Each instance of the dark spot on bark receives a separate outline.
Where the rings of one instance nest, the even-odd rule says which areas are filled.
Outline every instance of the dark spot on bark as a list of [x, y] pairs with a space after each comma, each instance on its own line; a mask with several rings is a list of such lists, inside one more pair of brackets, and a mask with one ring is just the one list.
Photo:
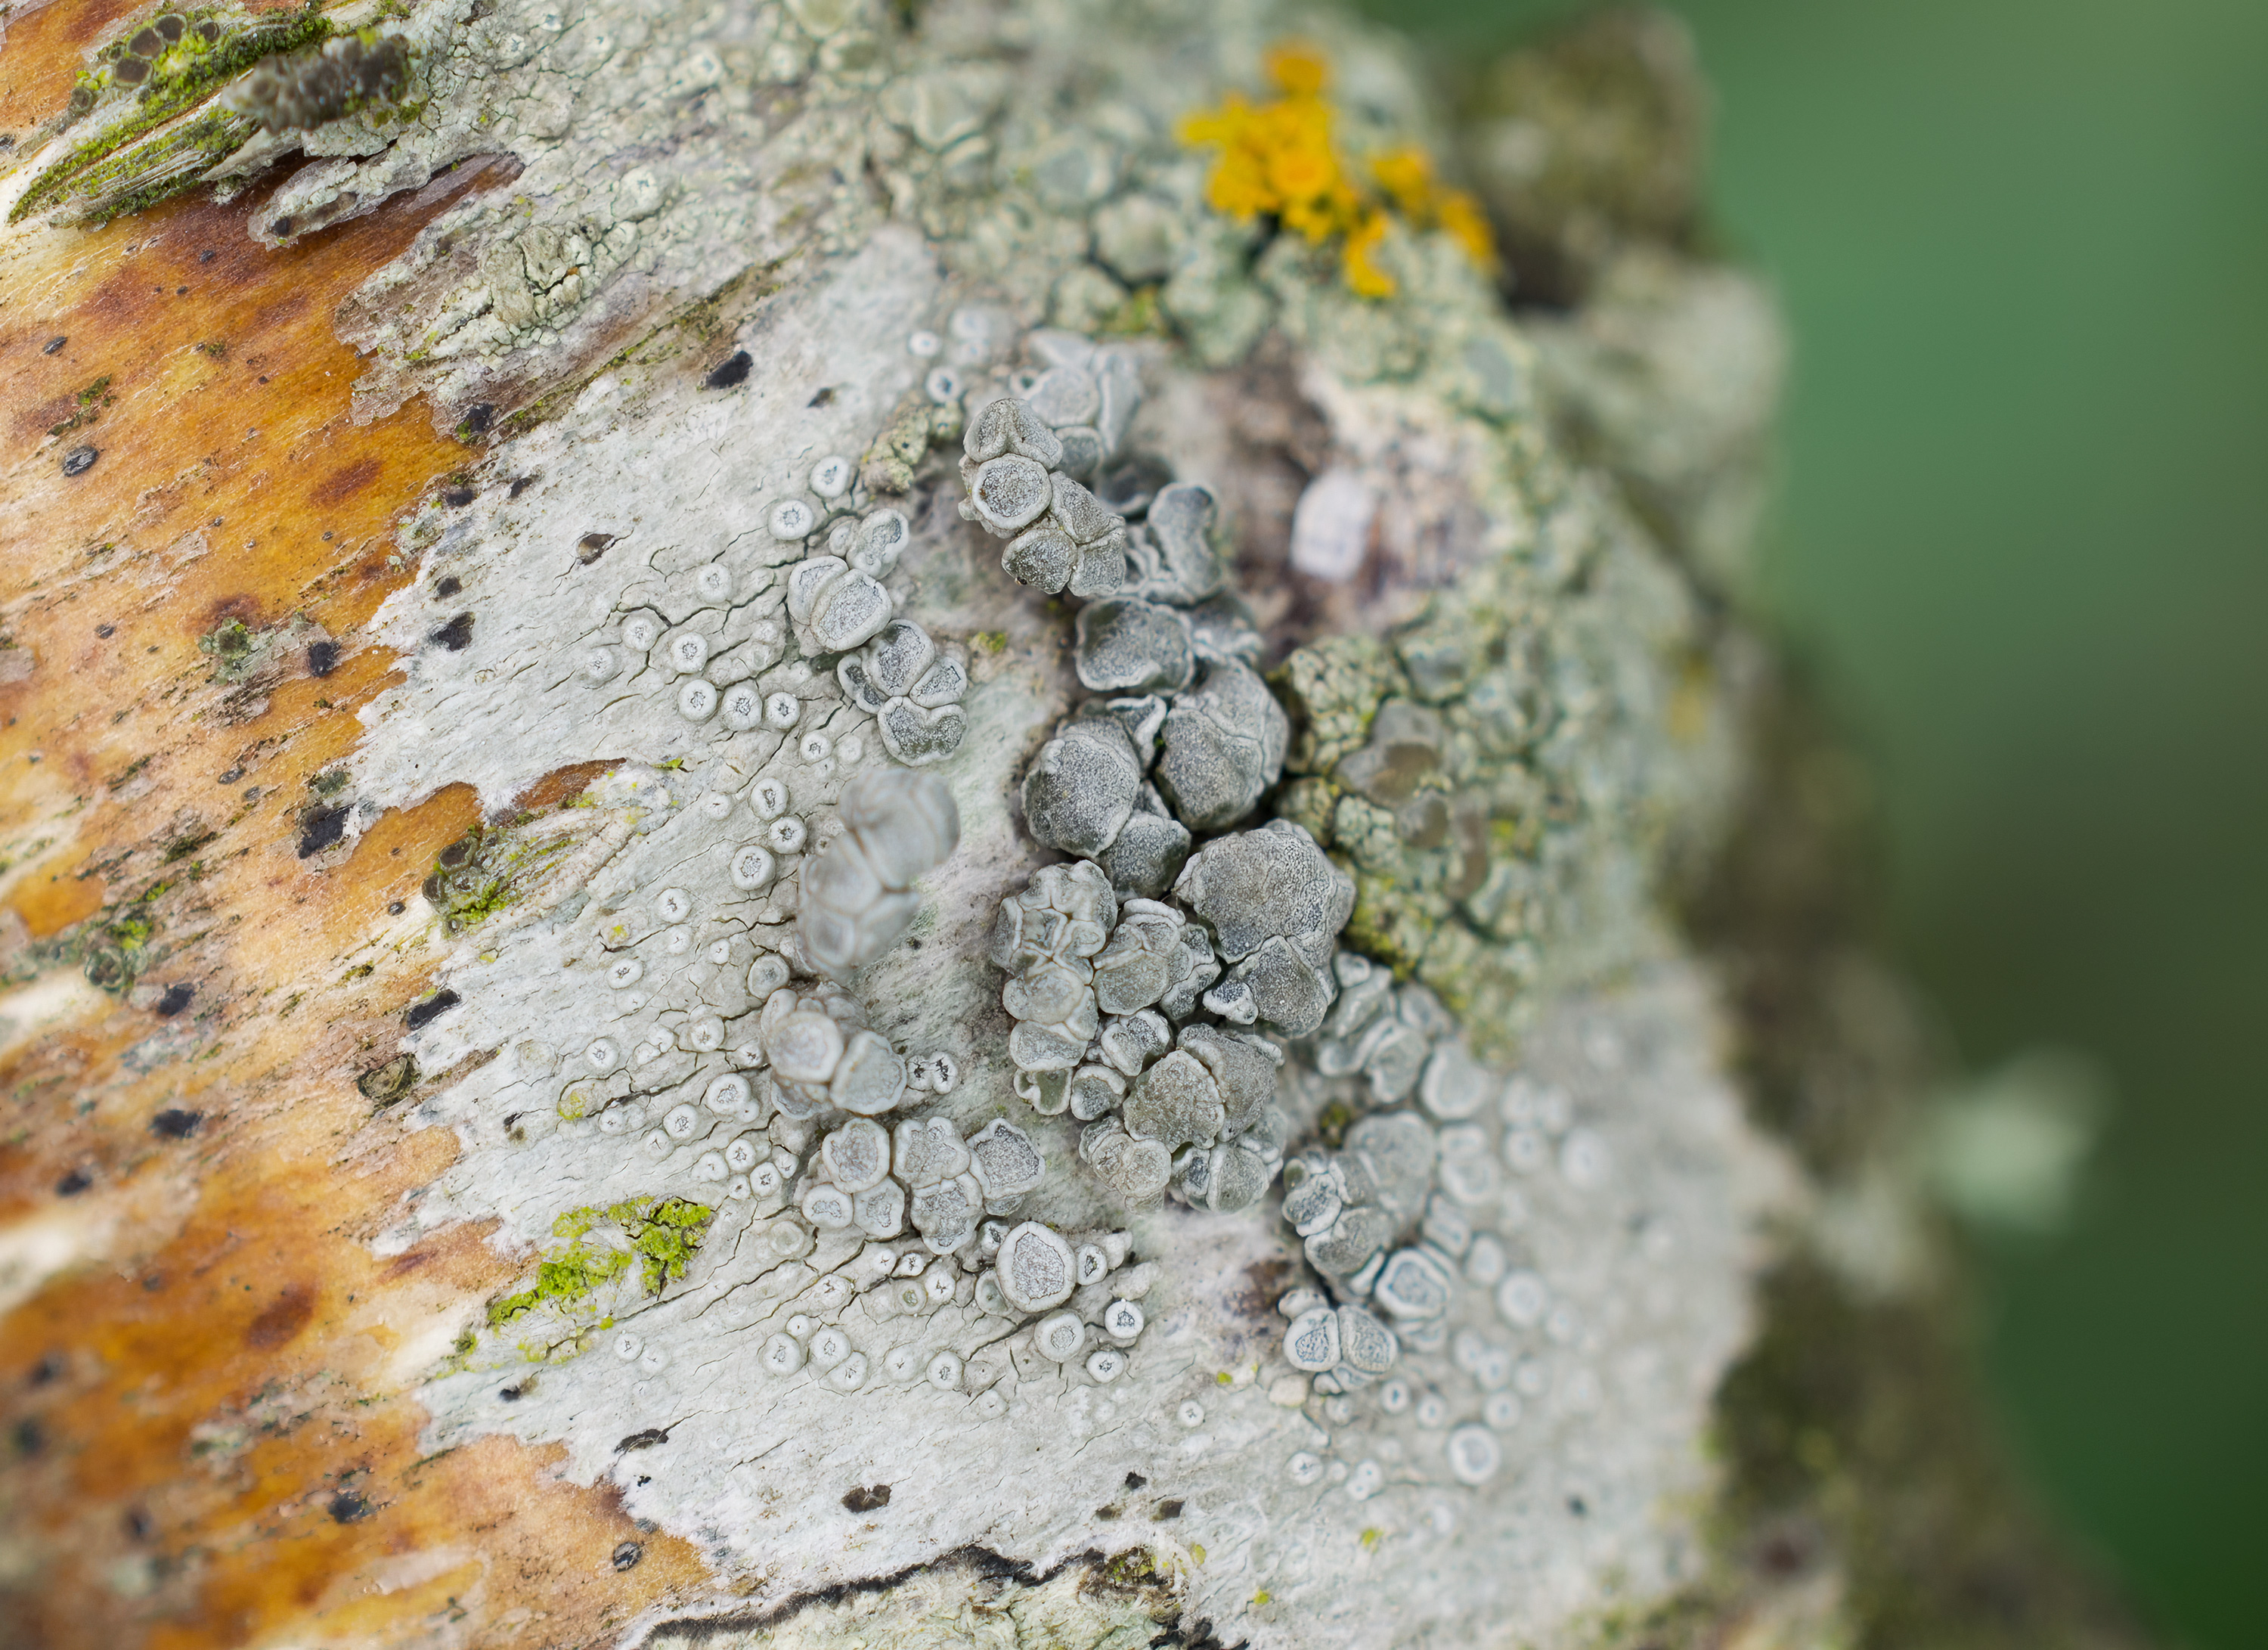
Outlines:
[[342, 1491], [332, 1498], [328, 1510], [334, 1521], [342, 1525], [361, 1521], [372, 1515], [372, 1508], [364, 1497], [356, 1492]]
[[535, 1376], [530, 1375], [516, 1384], [501, 1389], [497, 1396], [504, 1401], [509, 1403], [517, 1402], [533, 1389], [535, 1384]]
[[341, 804], [314, 809], [306, 815], [298, 848], [298, 857], [304, 859], [335, 845], [342, 839], [350, 810], [349, 806]]
[[114, 626], [104, 624], [97, 627], [96, 634], [99, 637], [107, 639], [114, 634]]
[[1122, 1509], [1115, 1505], [1096, 1508], [1094, 1516], [1106, 1521], [1117, 1521], [1122, 1515]]
[[516, 499], [528, 487], [534, 484], [539, 477], [533, 475], [516, 478], [511, 482], [508, 491], [508, 498]]
[[458, 1005], [461, 998], [452, 990], [446, 989], [411, 1006], [405, 1016], [408, 1028], [414, 1031], [421, 1028], [448, 1009]]
[[863, 1514], [887, 1506], [891, 1497], [891, 1486], [884, 1484], [865, 1487], [854, 1487], [843, 1497], [843, 1504], [846, 1509], [855, 1514]]
[[615, 535], [593, 531], [585, 534], [578, 541], [577, 549], [578, 561], [584, 565], [589, 565], [598, 560], [615, 540]]
[[217, 777], [216, 782], [226, 785], [232, 785], [241, 780], [244, 770], [239, 767], [230, 769]]
[[1587, 1516], [1588, 1509], [1586, 1500], [1581, 1496], [1569, 1496], [1566, 1502], [1569, 1512], [1578, 1517]]
[[27, 1418], [19, 1421], [13, 1429], [13, 1444], [18, 1455], [26, 1458], [37, 1456], [44, 1451], [47, 1440], [45, 1428], [37, 1418]]
[[614, 1548], [611, 1557], [612, 1567], [618, 1572], [626, 1572], [635, 1567], [643, 1557], [643, 1547], [638, 1542], [625, 1540]]
[[644, 1450], [655, 1447], [668, 1440], [667, 1429], [648, 1428], [627, 1436], [617, 1444], [617, 1453], [625, 1453]]
[[217, 255], [217, 252], [212, 249], [207, 249], [200, 254], [198, 261], [201, 264], [211, 261]]
[[469, 487], [451, 487], [444, 490], [440, 495], [441, 502], [448, 507], [460, 508], [470, 505], [475, 497], [475, 490]]
[[466, 428], [474, 435], [485, 434], [493, 424], [496, 410], [493, 403], [477, 403], [468, 410], [463, 422]]
[[375, 457], [364, 457], [338, 469], [320, 482], [308, 496], [311, 503], [327, 505], [335, 505], [367, 487], [379, 476], [381, 466]]
[[163, 1138], [178, 1139], [187, 1138], [195, 1132], [203, 1120], [203, 1113], [179, 1109], [170, 1109], [158, 1113], [152, 1118], [149, 1126], [151, 1132]]
[[175, 863], [190, 858], [200, 850], [217, 838], [219, 832], [200, 829], [193, 829], [168, 843], [164, 858], [166, 863]]
[[469, 611], [458, 615], [432, 633], [431, 638], [448, 651], [461, 651], [469, 645], [473, 634], [474, 616]]
[[1288, 1286], [1293, 1270], [1293, 1262], [1279, 1256], [1255, 1261], [1243, 1269], [1247, 1287], [1230, 1295], [1226, 1304], [1241, 1315], [1269, 1322], [1274, 1316], [1274, 1304]]
[[79, 1195], [89, 1190], [92, 1182], [90, 1176], [83, 1170], [74, 1169], [56, 1182], [55, 1192], [60, 1197], [68, 1197]]
[[459, 593], [462, 589], [461, 581], [453, 575], [441, 578], [435, 586], [435, 595], [445, 598]]
[[49, 1352], [32, 1369], [27, 1377], [27, 1384], [34, 1388], [46, 1386], [61, 1378], [67, 1367], [63, 1356], [60, 1352]]
[[129, 1539], [137, 1543], [147, 1543], [154, 1534], [155, 1526], [146, 1512], [138, 1507], [129, 1511], [124, 1520], [124, 1527]]
[[185, 285], [180, 285], [174, 290], [177, 296], [188, 295], [188, 288]]
[[387, 908], [388, 914], [397, 916], [402, 914], [406, 908], [404, 902], [397, 900], [390, 902]]
[[1124, 1488], [1130, 1492], [1138, 1491], [1146, 1486], [1148, 1480], [1139, 1473], [1129, 1471], [1124, 1478]]
[[1184, 1508], [1185, 1502], [1178, 1498], [1161, 1501], [1157, 1504], [1152, 1514], [1152, 1521], [1165, 1521], [1180, 1518]]
[[339, 656], [339, 649], [336, 643], [324, 638], [310, 644], [307, 652], [307, 664], [311, 674], [319, 678], [327, 677], [335, 667]]
[[261, 1350], [274, 1350], [288, 1344], [300, 1334], [314, 1315], [315, 1297], [313, 1289], [302, 1284], [287, 1287], [276, 1299], [254, 1316], [244, 1331], [243, 1341], [247, 1347]]
[[822, 408], [830, 404], [835, 397], [835, 389], [831, 387], [822, 387], [811, 399], [806, 404], [808, 408]]
[[752, 357], [746, 350], [737, 351], [711, 370], [703, 380], [704, 387], [712, 389], [724, 389], [740, 386], [748, 378], [752, 365]]
[[99, 450], [90, 445], [83, 445], [70, 450], [62, 461], [62, 473], [67, 477], [75, 477], [91, 468], [99, 456]]
[[270, 235], [280, 239], [287, 237], [291, 233], [294, 224], [293, 218], [288, 216], [280, 216], [273, 220], [269, 227]]
[[1756, 1566], [1765, 1574], [1779, 1580], [1786, 1580], [1801, 1573], [1808, 1565], [1810, 1557], [1808, 1542], [1793, 1531], [1779, 1530], [1770, 1535], [1759, 1544], [1756, 1555]]
[[67, 343], [67, 335], [58, 335], [48, 341], [42, 348], [42, 354], [47, 355], [53, 355], [63, 349]]
[[162, 1018], [170, 1018], [178, 1015], [188, 1007], [195, 995], [195, 986], [189, 983], [177, 983], [167, 987], [155, 1008], [156, 1013]]
[[405, 1053], [399, 1053], [379, 1067], [372, 1067], [354, 1080], [354, 1086], [371, 1105], [392, 1105], [417, 1084], [417, 1062]]

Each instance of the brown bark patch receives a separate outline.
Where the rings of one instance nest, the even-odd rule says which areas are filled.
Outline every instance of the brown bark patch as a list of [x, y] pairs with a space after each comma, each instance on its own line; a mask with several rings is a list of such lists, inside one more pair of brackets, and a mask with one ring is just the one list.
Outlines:
[[4, 50], [0, 50], [0, 129], [21, 131], [58, 112], [70, 96], [83, 63], [83, 52], [114, 23], [138, 9], [139, 0], [84, 0], [84, 4], [51, 4], [7, 24]]
[[375, 457], [364, 456], [334, 471], [321, 480], [308, 494], [309, 503], [320, 506], [328, 506], [338, 504], [374, 482], [381, 473], [381, 466]]
[[582, 794], [593, 784], [621, 764], [615, 760], [602, 760], [573, 764], [555, 770], [534, 782], [513, 799], [512, 808], [532, 813], [547, 811], [559, 807]]
[[292, 1285], [253, 1318], [243, 1332], [244, 1345], [257, 1350], [271, 1350], [288, 1344], [304, 1330], [315, 1311], [316, 1291], [307, 1285]]

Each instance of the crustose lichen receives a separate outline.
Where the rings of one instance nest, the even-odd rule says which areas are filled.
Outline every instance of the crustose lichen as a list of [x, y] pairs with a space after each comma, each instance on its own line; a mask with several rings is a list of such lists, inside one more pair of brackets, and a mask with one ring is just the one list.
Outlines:
[[[567, 1247], [545, 1257], [539, 1265], [536, 1280], [529, 1288], [497, 1299], [487, 1310], [492, 1328], [517, 1320], [541, 1305], [569, 1311], [637, 1263], [644, 1293], [657, 1296], [667, 1283], [682, 1278], [715, 1216], [712, 1208], [682, 1198], [645, 1197], [603, 1207], [583, 1207], [563, 1213], [553, 1222], [554, 1235], [569, 1241]], [[602, 1225], [615, 1227], [626, 1246], [591, 1241], [591, 1234]]]
[[1497, 262], [1492, 234], [1479, 203], [1466, 192], [1440, 186], [1425, 151], [1409, 144], [1386, 150], [1358, 164], [1342, 156], [1332, 136], [1334, 109], [1323, 95], [1329, 72], [1320, 53], [1304, 45], [1285, 44], [1270, 52], [1266, 68], [1280, 95], [1256, 106], [1233, 93], [1217, 108], [1189, 115], [1179, 129], [1184, 144], [1218, 148], [1220, 157], [1207, 183], [1207, 203], [1241, 222], [1268, 217], [1315, 245], [1340, 242], [1344, 276], [1350, 288], [1365, 298], [1389, 298], [1398, 284], [1373, 257], [1389, 228], [1389, 209], [1412, 228], [1439, 230], [1453, 238], [1484, 269]]

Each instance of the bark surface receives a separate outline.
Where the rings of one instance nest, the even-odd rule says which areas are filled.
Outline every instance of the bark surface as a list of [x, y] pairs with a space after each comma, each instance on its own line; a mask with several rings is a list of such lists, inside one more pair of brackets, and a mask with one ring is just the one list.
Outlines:
[[[1935, 1070], [1922, 1018], [1867, 953], [1864, 784], [1742, 613], [1784, 348], [1769, 297], [1699, 247], [1705, 99], [1674, 24], [1611, 13], [1478, 72], [1432, 73], [1390, 36], [1296, 6], [455, 0], [294, 11], [55, 3], [0, 14], [0, 373], [8, 580], [0, 616], [0, 1631], [27, 1646], [2116, 1644], [2139, 1641], [2010, 1496], [1966, 1396], [1957, 1268], [1913, 1163], [1915, 1105]], [[952, 853], [905, 850], [915, 814], [950, 796]], [[1179, 1000], [1145, 959], [1203, 958]]]

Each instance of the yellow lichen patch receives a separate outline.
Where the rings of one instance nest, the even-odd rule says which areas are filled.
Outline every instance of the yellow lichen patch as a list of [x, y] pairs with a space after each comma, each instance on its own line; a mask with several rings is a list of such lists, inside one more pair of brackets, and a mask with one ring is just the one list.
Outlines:
[[1416, 146], [1402, 145], [1356, 161], [1343, 156], [1333, 138], [1334, 108], [1323, 94], [1329, 82], [1328, 66], [1319, 53], [1305, 45], [1285, 44], [1269, 53], [1266, 70], [1280, 95], [1257, 105], [1233, 92], [1219, 107], [1185, 118], [1178, 134], [1186, 144], [1219, 149], [1219, 157], [1207, 184], [1207, 202], [1214, 210], [1242, 221], [1268, 217], [1315, 245], [1339, 243], [1344, 277], [1351, 289], [1366, 298], [1388, 298], [1397, 289], [1395, 279], [1373, 257], [1395, 217], [1411, 229], [1447, 233], [1485, 269], [1496, 265], [1494, 243], [1484, 213], [1470, 194], [1440, 184], [1430, 158]]

